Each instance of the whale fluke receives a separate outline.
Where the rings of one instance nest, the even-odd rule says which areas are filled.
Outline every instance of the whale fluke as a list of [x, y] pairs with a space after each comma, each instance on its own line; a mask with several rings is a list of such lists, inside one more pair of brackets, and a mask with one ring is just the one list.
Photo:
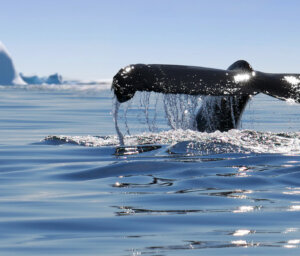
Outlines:
[[230, 95], [247, 95], [252, 93], [252, 89], [249, 85], [249, 81], [253, 75], [248, 72], [242, 72], [239, 70], [224, 70], [192, 66], [172, 65], [151, 64], [151, 65], [140, 64], [130, 65], [120, 70], [113, 78], [112, 88], [119, 102], [124, 102], [132, 98], [136, 91], [149, 91], [165, 93], [197, 95], [211, 95], [215, 96]]
[[231, 65], [227, 70], [217, 69], [202, 67], [177, 65], [145, 64], [140, 64], [130, 65], [122, 69], [114, 76], [112, 84], [112, 89], [117, 98], [120, 103], [128, 101], [133, 97], [136, 91], [150, 91], [162, 93], [198, 95], [216, 96], [220, 96], [218, 104], [212, 105], [213, 117], [219, 120], [218, 125], [213, 128], [208, 128], [205, 124], [205, 119], [200, 110], [197, 118], [199, 131], [228, 130], [236, 127], [239, 121], [244, 108], [252, 95], [259, 93], [263, 93], [276, 98], [283, 100], [291, 99], [300, 104], [300, 74], [276, 74], [266, 73], [254, 70], [249, 63], [243, 60], [239, 60]]
[[264, 93], [277, 98], [285, 100], [291, 98], [300, 104], [300, 74], [274, 74], [255, 71], [252, 68], [246, 61], [240, 60], [231, 65], [228, 70], [216, 69], [201, 67], [177, 65], [145, 64], [140, 64], [130, 65], [120, 70], [113, 78], [112, 88], [119, 102], [124, 102], [132, 98], [136, 91], [149, 91], [165, 93], [199, 95], [226, 96], [233, 95], [249, 95], [257, 93]]

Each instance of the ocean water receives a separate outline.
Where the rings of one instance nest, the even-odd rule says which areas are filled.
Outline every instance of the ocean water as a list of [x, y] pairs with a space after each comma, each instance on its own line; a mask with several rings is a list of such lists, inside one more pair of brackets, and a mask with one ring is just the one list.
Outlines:
[[[0, 116], [0, 255], [195, 255], [300, 255], [300, 105], [280, 101], [261, 95], [254, 97], [244, 113], [240, 129], [227, 132], [201, 133], [187, 129], [193, 127], [192, 121], [197, 99], [184, 97], [164, 99], [160, 96], [149, 98], [146, 94], [137, 95], [132, 103], [121, 105], [118, 111], [117, 127], [124, 136], [124, 144], [120, 146], [113, 118], [116, 113], [116, 106], [108, 86], [52, 86], [0, 87]], [[170, 125], [178, 129], [172, 131]]]

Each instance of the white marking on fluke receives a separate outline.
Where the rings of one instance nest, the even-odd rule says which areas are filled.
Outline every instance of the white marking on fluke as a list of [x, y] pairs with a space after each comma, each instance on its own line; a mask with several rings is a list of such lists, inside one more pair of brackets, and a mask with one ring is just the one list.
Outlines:
[[284, 80], [293, 85], [298, 85], [300, 83], [300, 79], [294, 76], [284, 76], [283, 80]]
[[250, 79], [250, 75], [245, 73], [243, 74], [238, 74], [234, 76], [234, 81], [237, 83], [241, 82], [245, 82], [249, 80]]

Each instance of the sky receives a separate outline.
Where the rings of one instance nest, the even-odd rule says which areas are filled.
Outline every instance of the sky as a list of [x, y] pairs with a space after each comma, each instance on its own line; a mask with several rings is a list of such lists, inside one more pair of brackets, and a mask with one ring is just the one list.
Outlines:
[[245, 59], [257, 70], [269, 72], [300, 72], [300, 0], [294, 0], [225, 0], [38, 0], [0, 0], [0, 39], [9, 51], [19, 72], [29, 75], [35, 74], [43, 76], [58, 72], [64, 77], [78, 79], [101, 79], [112, 78], [119, 69], [129, 64], [144, 63], [177, 64], [202, 66], [226, 69], [230, 64], [239, 59]]

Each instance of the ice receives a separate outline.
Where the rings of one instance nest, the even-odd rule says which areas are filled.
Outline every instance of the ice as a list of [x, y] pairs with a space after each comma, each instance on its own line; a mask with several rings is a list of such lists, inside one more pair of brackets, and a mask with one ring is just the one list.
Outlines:
[[63, 84], [63, 80], [62, 76], [57, 73], [55, 74], [53, 74], [47, 77], [40, 77], [36, 75], [30, 76], [25, 76], [24, 74], [20, 73], [21, 78], [28, 84], [33, 84], [31, 85], [38, 84]]
[[0, 40], [0, 85], [22, 85], [26, 84], [20, 76], [18, 72], [16, 70], [12, 59], [6, 48], [2, 42]]

